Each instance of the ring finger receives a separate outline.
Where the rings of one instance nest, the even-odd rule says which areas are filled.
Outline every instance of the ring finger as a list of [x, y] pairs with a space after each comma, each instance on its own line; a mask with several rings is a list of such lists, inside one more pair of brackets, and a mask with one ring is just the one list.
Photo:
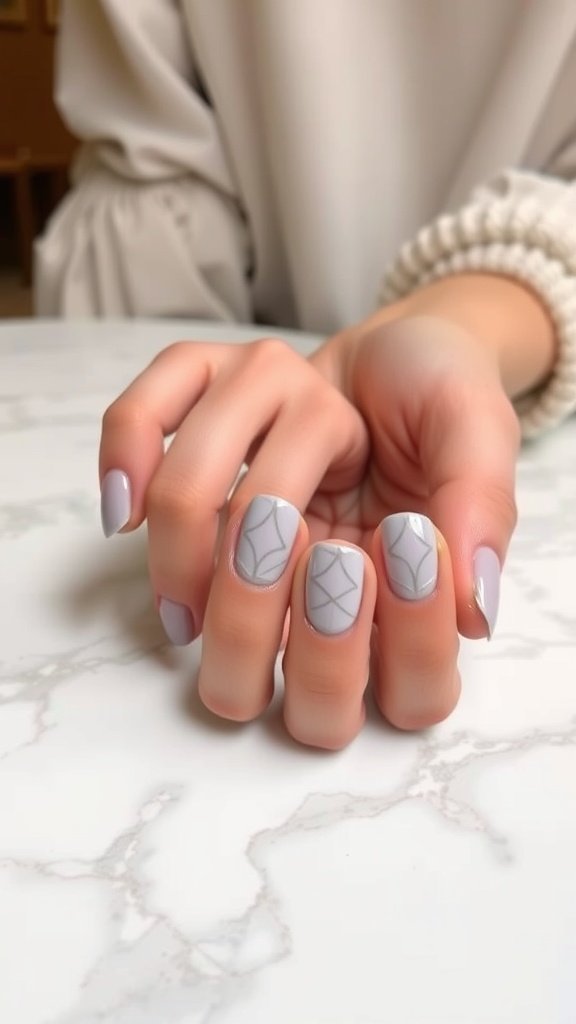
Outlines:
[[363, 697], [368, 678], [370, 639], [376, 595], [376, 578], [373, 564], [363, 551], [351, 545], [333, 541], [317, 543], [300, 560], [293, 578], [290, 630], [284, 661], [285, 689], [284, 716], [287, 728], [293, 737], [303, 743], [332, 750], [339, 749], [351, 741], [361, 729], [365, 715]]

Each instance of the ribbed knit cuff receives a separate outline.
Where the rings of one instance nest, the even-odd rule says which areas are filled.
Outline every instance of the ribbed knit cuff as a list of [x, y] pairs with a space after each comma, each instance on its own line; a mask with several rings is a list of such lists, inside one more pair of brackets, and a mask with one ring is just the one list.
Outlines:
[[550, 378], [542, 388], [516, 404], [524, 438], [533, 437], [556, 425], [576, 409], [576, 188], [559, 181], [521, 172], [508, 172], [477, 192], [469, 204], [452, 214], [443, 215], [403, 246], [396, 261], [386, 274], [379, 299], [381, 304], [398, 300], [417, 288], [450, 275], [473, 272], [497, 273], [516, 278], [536, 292], [547, 307], [555, 327], [557, 342], [557, 359]]

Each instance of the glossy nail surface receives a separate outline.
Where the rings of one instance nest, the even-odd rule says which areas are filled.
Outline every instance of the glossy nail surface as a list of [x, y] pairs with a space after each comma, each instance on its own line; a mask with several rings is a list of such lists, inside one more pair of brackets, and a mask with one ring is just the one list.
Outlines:
[[122, 470], [112, 469], [103, 478], [101, 490], [101, 515], [102, 527], [104, 534], [107, 538], [118, 532], [129, 521], [131, 513], [131, 491], [129, 477]]
[[186, 606], [162, 597], [159, 602], [159, 615], [168, 638], [175, 646], [185, 646], [193, 641], [195, 634], [195, 628], [191, 612]]
[[313, 547], [307, 570], [306, 583], [306, 614], [309, 622], [318, 632], [329, 635], [341, 633], [351, 627], [357, 618], [362, 596], [364, 573], [364, 558], [359, 550], [342, 545], [319, 543]]
[[498, 557], [493, 549], [483, 546], [476, 550], [473, 561], [474, 587], [474, 596], [476, 603], [484, 618], [488, 627], [488, 637], [492, 637], [496, 625], [499, 603], [501, 568]]
[[420, 600], [430, 595], [436, 587], [438, 570], [438, 557], [435, 531], [432, 522], [425, 516], [415, 513], [397, 513], [384, 519], [381, 524], [381, 536], [385, 561], [389, 584], [393, 592], [400, 598], [411, 601]]
[[260, 586], [268, 585], [277, 581], [282, 574], [288, 562], [298, 530], [300, 517], [297, 509], [285, 500], [267, 495], [259, 495], [252, 500], [245, 513], [240, 532], [235, 555], [235, 569], [246, 582]]

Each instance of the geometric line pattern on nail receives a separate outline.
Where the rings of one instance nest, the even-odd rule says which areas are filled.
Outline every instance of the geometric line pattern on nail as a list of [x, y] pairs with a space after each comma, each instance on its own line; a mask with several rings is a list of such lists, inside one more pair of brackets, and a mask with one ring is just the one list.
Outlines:
[[235, 567], [239, 574], [248, 582], [258, 585], [267, 585], [279, 579], [289, 560], [299, 523], [299, 514], [297, 509], [285, 500], [267, 495], [261, 495], [254, 498], [248, 508], [243, 521], [235, 556]]
[[320, 632], [328, 634], [340, 633], [349, 628], [355, 621], [361, 602], [364, 571], [364, 560], [361, 552], [356, 549], [341, 545], [320, 543], [314, 546], [308, 567], [306, 586], [306, 604], [307, 616], [312, 625]]
[[387, 517], [382, 524], [382, 534], [387, 570], [391, 587], [397, 595], [409, 600], [419, 600], [429, 595], [435, 589], [437, 578], [437, 549], [435, 533], [431, 522], [427, 517], [414, 513], [400, 513]]

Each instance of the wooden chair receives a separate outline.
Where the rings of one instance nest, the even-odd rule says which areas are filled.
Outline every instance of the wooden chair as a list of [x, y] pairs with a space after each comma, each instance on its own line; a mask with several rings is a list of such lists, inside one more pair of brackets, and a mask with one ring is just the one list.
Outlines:
[[22, 146], [11, 148], [0, 148], [0, 178], [10, 178], [12, 182], [14, 201], [16, 236], [18, 244], [18, 252], [23, 285], [30, 285], [32, 278], [32, 246], [34, 238], [34, 212], [32, 202], [32, 190], [30, 184], [30, 150]]

